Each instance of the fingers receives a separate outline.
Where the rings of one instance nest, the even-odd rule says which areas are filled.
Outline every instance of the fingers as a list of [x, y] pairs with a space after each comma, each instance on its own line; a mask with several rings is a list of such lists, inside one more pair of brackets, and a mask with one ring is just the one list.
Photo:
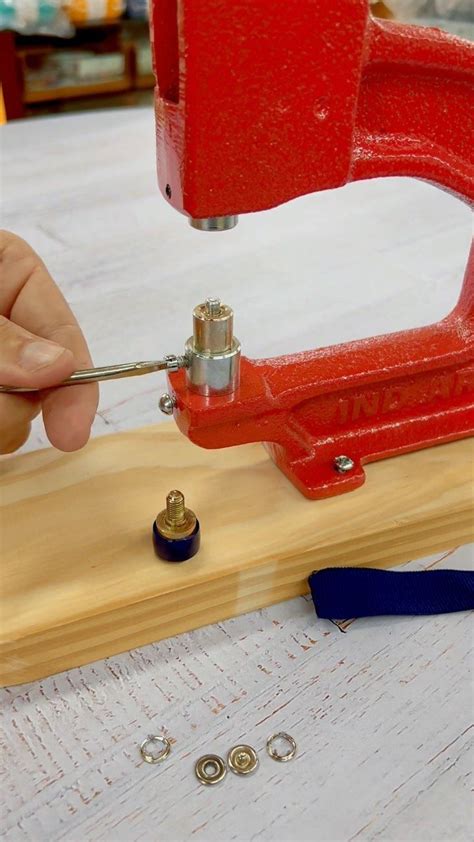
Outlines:
[[[78, 324], [65, 300], [38, 256], [23, 240], [7, 232], [0, 232], [0, 312], [31, 333], [67, 349], [71, 354], [72, 365], [64, 376], [68, 376], [75, 369], [92, 367], [92, 361], [83, 335]], [[43, 414], [47, 434], [52, 444], [62, 450], [74, 450], [83, 446], [88, 440], [98, 401], [98, 388], [96, 384], [91, 384], [56, 389], [43, 395]], [[50, 386], [54, 383], [49, 380], [43, 385]]]
[[31, 421], [40, 413], [40, 398], [29, 398], [4, 394], [0, 394], [0, 454], [12, 453], [24, 444], [28, 437], [30, 430]]
[[[99, 392], [97, 384], [85, 384], [56, 389], [43, 396], [43, 415], [46, 431], [50, 442], [56, 447], [64, 451], [71, 451], [81, 448], [87, 443], [97, 408]], [[57, 341], [71, 349], [78, 368], [87, 368], [92, 366], [92, 361], [86, 346], [81, 332], [78, 327], [72, 325], [57, 330], [54, 334]]]
[[73, 353], [60, 345], [43, 339], [28, 332], [5, 317], [0, 315], [0, 385], [40, 389], [55, 385], [71, 374], [75, 366]]

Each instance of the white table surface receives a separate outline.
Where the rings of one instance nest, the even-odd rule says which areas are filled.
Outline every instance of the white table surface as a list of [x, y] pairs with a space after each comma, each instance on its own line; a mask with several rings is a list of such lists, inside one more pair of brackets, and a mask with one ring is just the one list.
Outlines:
[[[28, 685], [3, 690], [2, 785], [3, 839], [42, 842], [228, 840], [328, 840], [439, 840], [457, 842], [471, 838], [472, 618], [467, 614], [356, 620], [343, 635], [334, 625], [316, 618], [310, 601], [301, 598]], [[218, 295], [236, 309], [236, 331], [248, 356], [272, 355], [427, 323], [444, 315], [457, 299], [471, 234], [471, 212], [454, 198], [424, 183], [396, 179], [360, 184], [298, 200], [270, 212], [242, 219], [236, 231], [215, 236], [193, 231], [161, 198], [156, 188], [153, 116], [147, 108], [12, 123], [0, 130], [3, 226], [25, 237], [40, 253], [79, 317], [98, 365], [180, 351], [190, 330], [192, 307], [208, 295]], [[105, 384], [93, 433], [98, 435], [161, 421], [156, 402], [164, 383], [159, 376]], [[229, 776], [219, 787], [202, 788], [193, 776], [194, 759], [209, 751], [223, 754], [239, 740], [261, 749], [261, 767], [252, 779]], [[148, 733], [167, 733], [174, 741], [171, 757], [160, 767], [141, 763], [137, 745]], [[292, 733], [298, 742], [299, 756], [290, 764], [276, 764], [262, 751], [267, 735], [280, 729]], [[472, 550], [460, 547], [447, 557], [414, 562], [411, 567], [472, 565]], [[27, 449], [46, 445], [40, 423], [36, 425]]]

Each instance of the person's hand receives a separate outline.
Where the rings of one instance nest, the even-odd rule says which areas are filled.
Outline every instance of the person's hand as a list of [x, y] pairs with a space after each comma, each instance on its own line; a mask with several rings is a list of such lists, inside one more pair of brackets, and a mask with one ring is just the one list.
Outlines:
[[8, 232], [0, 231], [0, 385], [39, 388], [41, 392], [34, 396], [0, 394], [0, 453], [9, 453], [19, 448], [28, 438], [32, 419], [42, 411], [46, 431], [51, 444], [64, 451], [80, 449], [88, 440], [98, 401], [98, 386], [94, 384], [51, 389], [77, 369], [92, 367], [92, 361], [83, 335], [71, 311], [38, 255], [20, 238]]

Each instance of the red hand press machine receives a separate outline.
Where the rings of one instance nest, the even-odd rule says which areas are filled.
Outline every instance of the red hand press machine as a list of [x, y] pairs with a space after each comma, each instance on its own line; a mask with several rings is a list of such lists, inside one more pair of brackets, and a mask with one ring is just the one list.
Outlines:
[[[474, 45], [439, 31], [373, 19], [366, 0], [152, 0], [152, 43], [157, 80], [156, 109], [159, 184], [165, 198], [200, 230], [219, 230], [233, 227], [239, 214], [268, 209], [301, 195], [381, 176], [410, 176], [429, 181], [471, 203], [474, 199]], [[195, 342], [189, 348], [191, 367], [168, 375], [175, 419], [182, 432], [203, 448], [218, 448], [258, 441], [264, 442], [275, 462], [305, 495], [314, 499], [354, 489], [364, 483], [363, 463], [472, 435], [474, 428], [474, 253], [472, 249], [461, 294], [455, 310], [437, 324], [273, 359], [252, 360], [243, 357], [232, 333], [231, 310], [211, 301], [195, 315]]]

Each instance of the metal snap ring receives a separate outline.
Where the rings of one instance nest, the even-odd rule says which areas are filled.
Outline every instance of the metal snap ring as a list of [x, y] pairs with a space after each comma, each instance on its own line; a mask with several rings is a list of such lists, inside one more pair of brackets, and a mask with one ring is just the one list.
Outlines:
[[[145, 762], [153, 764], [159, 763], [165, 760], [168, 756], [171, 750], [171, 743], [167, 738], [161, 735], [149, 735], [140, 745], [140, 752]], [[157, 753], [151, 751], [151, 746], [162, 745], [162, 749]]]
[[227, 770], [224, 760], [220, 757], [212, 754], [208, 754], [199, 758], [195, 765], [195, 774], [200, 783], [207, 785], [214, 785], [222, 781], [226, 774]]
[[[278, 732], [267, 739], [267, 751], [270, 757], [276, 761], [281, 762], [286, 762], [290, 760], [295, 756], [297, 749], [297, 745], [293, 737], [284, 732]], [[281, 755], [277, 750], [274, 745], [277, 740], [281, 740], [288, 744], [289, 748], [287, 752]]]
[[253, 772], [258, 767], [259, 761], [257, 753], [251, 746], [243, 744], [239, 744], [230, 749], [227, 758], [227, 763], [232, 772], [239, 775], [247, 775]]

